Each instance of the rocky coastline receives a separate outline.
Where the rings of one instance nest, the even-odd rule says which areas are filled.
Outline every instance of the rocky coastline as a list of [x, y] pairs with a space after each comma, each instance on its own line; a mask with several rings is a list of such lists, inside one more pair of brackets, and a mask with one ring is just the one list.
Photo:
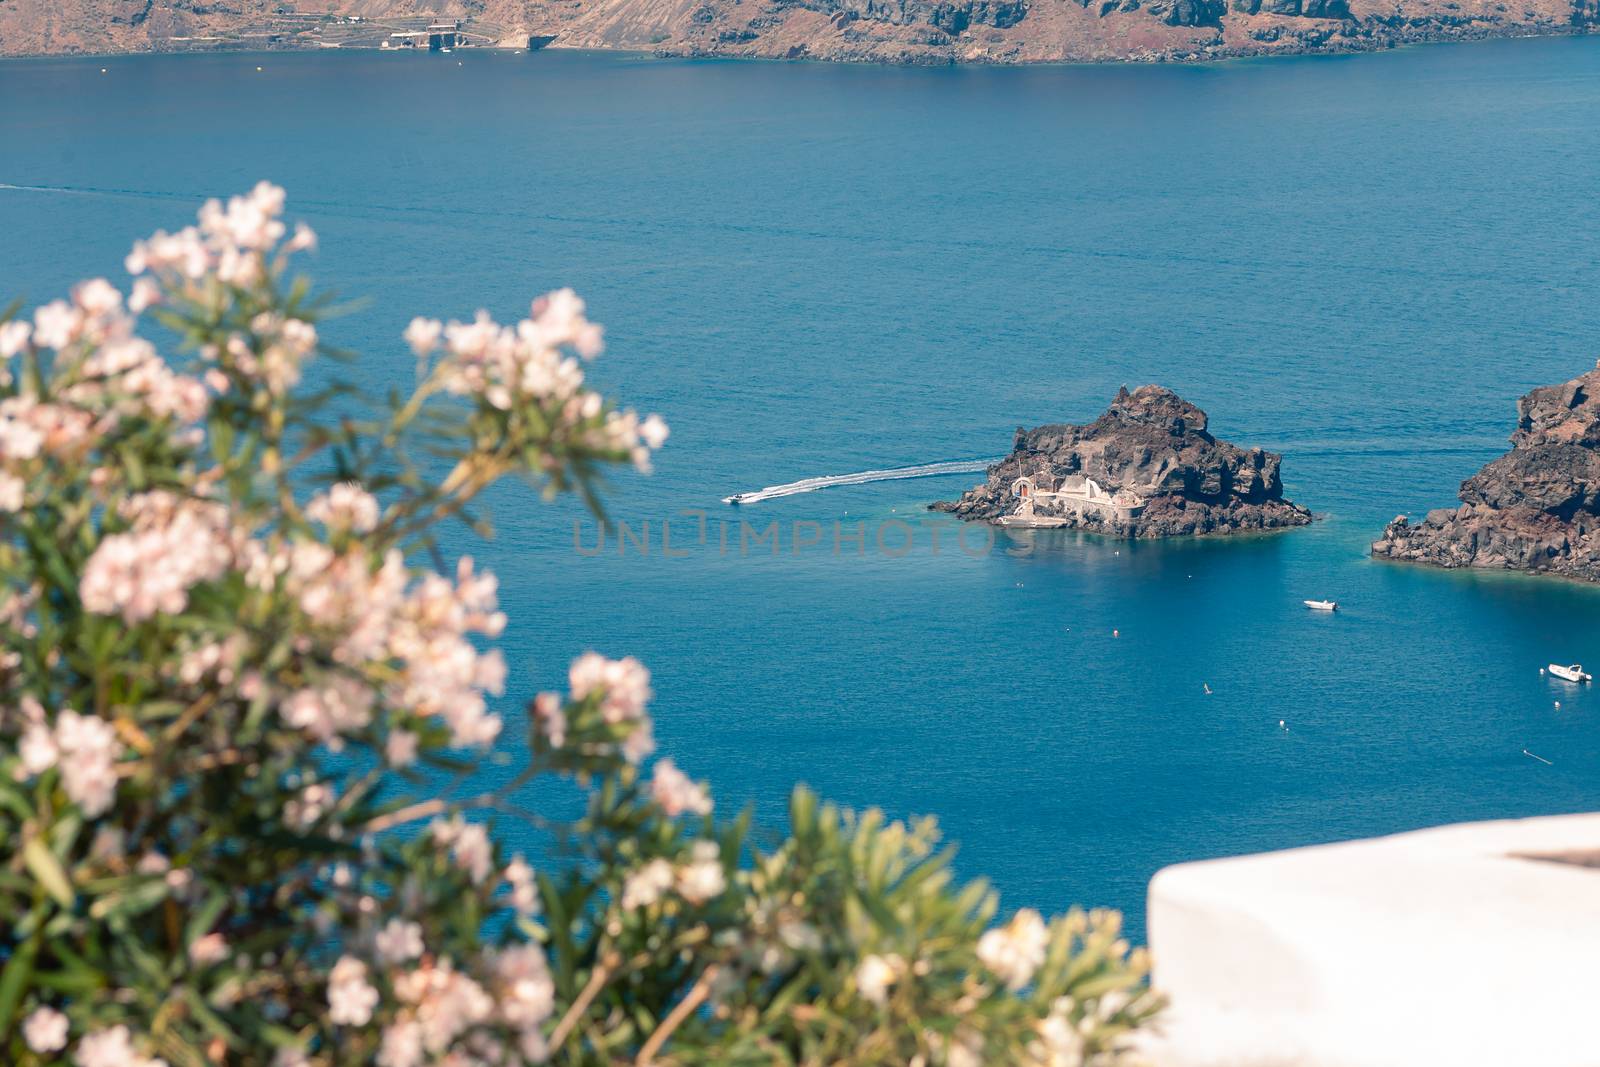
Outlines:
[[1535, 389], [1518, 400], [1518, 424], [1511, 438], [1513, 448], [1461, 484], [1458, 507], [1432, 510], [1416, 525], [1399, 515], [1370, 548], [1374, 557], [1454, 568], [1506, 569], [1600, 582], [1600, 364], [1595, 369], [1568, 382]]
[[1211, 436], [1205, 412], [1162, 386], [1147, 385], [1132, 392], [1122, 388], [1106, 412], [1088, 425], [1056, 424], [1017, 430], [1011, 454], [990, 468], [985, 481], [956, 500], [929, 505], [963, 519], [1001, 524], [1064, 527], [1130, 538], [1150, 538], [1272, 530], [1310, 524], [1311, 512], [1283, 498], [1280, 455], [1257, 448], [1242, 448]]
[[315, 5], [248, 0], [219, 5], [197, 0], [90, 0], [64, 5], [42, 0], [0, 0], [0, 55], [55, 55], [246, 49], [373, 49], [405, 46], [441, 23], [457, 48], [576, 48], [644, 52], [661, 56], [810, 60], [921, 65], [1087, 62], [1191, 62], [1250, 56], [1372, 51], [1416, 43], [1504, 37], [1580, 34], [1600, 29], [1600, 0], [1528, 0], [1513, 6], [1498, 0], [750, 0], [459, 0], [427, 5], [411, 0], [333, 0]]

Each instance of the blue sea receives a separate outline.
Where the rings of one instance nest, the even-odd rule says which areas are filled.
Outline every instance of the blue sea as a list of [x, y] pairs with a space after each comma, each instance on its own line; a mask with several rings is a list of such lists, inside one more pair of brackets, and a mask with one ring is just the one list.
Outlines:
[[[935, 69], [662, 60], [619, 54], [218, 54], [0, 61], [0, 296], [41, 303], [94, 273], [125, 281], [120, 260], [134, 237], [186, 223], [200, 200], [274, 179], [323, 240], [310, 268], [321, 285], [361, 301], [323, 334], [364, 354], [352, 372], [371, 387], [405, 386], [414, 366], [398, 335], [412, 315], [517, 317], [537, 292], [573, 285], [607, 329], [609, 349], [592, 374], [633, 405], [664, 414], [674, 431], [652, 477], [619, 472], [605, 495], [633, 536], [621, 553], [571, 501], [548, 506], [518, 486], [494, 493], [495, 543], [451, 538], [501, 575], [513, 707], [562, 681], [568, 659], [588, 648], [641, 657], [654, 673], [660, 747], [713, 787], [724, 812], [749, 804], [777, 827], [792, 783], [897, 816], [932, 813], [961, 845], [960, 872], [992, 877], [1008, 906], [1116, 905], [1140, 928], [1146, 881], [1163, 864], [1472, 820], [1585, 810], [1600, 804], [1600, 696], [1540, 675], [1546, 662], [1600, 661], [1600, 590], [1560, 581], [1372, 562], [1366, 549], [1391, 517], [1452, 504], [1459, 482], [1506, 448], [1519, 393], [1587, 371], [1600, 351], [1600, 39], [1549, 39], [1213, 65]], [[1093, 419], [1123, 384], [1164, 383], [1206, 410], [1218, 437], [1283, 452], [1287, 493], [1322, 517], [1313, 527], [1267, 536], [1136, 545], [1059, 532], [989, 533], [923, 511], [980, 480], [978, 473], [837, 487], [730, 509], [724, 495], [810, 477], [1004, 454], [1018, 425]], [[1312, 596], [1340, 601], [1332, 617], [1301, 607]]]

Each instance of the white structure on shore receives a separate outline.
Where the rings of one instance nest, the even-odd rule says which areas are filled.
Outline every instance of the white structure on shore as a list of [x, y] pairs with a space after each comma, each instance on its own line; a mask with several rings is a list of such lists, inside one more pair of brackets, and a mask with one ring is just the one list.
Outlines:
[[1600, 1064], [1595, 1002], [1600, 971], [1600, 813], [1448, 826], [1380, 838], [1174, 866], [1157, 873], [1149, 889], [1148, 923], [1156, 986], [1171, 998], [1158, 1032], [1143, 1040], [1152, 1067], [1595, 1067]]
[[1038, 480], [1028, 476], [1019, 477], [1012, 483], [1011, 494], [1020, 501], [1015, 512], [998, 518], [999, 525], [1036, 528], [1066, 526], [1073, 518], [1096, 517], [1115, 522], [1126, 522], [1140, 514], [1146, 505], [1146, 500], [1138, 494], [1125, 490], [1109, 493], [1095, 480], [1083, 475], [1070, 475], [1062, 479], [1051, 489], [1038, 488], [1050, 476], [1041, 473]]

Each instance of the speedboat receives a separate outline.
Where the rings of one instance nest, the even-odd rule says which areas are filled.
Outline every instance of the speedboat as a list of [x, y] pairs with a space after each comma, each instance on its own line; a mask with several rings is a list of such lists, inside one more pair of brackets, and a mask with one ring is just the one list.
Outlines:
[[1318, 600], [1309, 599], [1302, 601], [1307, 608], [1314, 610], [1333, 612], [1337, 609], [1337, 605], [1336, 601], [1330, 600]]
[[722, 499], [725, 504], [737, 506], [750, 501], [758, 497], [758, 494], [753, 492], [735, 494]]
[[1576, 683], [1583, 683], [1592, 681], [1592, 675], [1584, 671], [1582, 664], [1576, 664], [1565, 666], [1554, 664], [1550, 664], [1548, 668], [1550, 674], [1568, 681]]

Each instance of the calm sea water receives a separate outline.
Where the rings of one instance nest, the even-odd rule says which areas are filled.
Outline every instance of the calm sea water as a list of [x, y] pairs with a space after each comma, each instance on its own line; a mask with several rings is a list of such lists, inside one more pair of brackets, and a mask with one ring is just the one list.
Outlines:
[[[658, 61], [617, 55], [219, 55], [0, 62], [0, 293], [44, 301], [94, 272], [116, 277], [131, 238], [187, 221], [197, 200], [273, 178], [323, 237], [318, 280], [369, 303], [325, 332], [368, 354], [356, 372], [371, 385], [405, 384], [413, 366], [397, 335], [412, 314], [515, 316], [534, 292], [569, 283], [586, 295], [613, 345], [595, 375], [675, 428], [655, 477], [617, 476], [609, 496], [617, 519], [652, 523], [651, 555], [574, 552], [574, 508], [503, 491], [493, 501], [501, 538], [479, 554], [502, 575], [515, 703], [560, 681], [568, 658], [587, 647], [641, 656], [655, 672], [661, 748], [714, 785], [725, 809], [751, 802], [773, 824], [795, 780], [847, 803], [942, 816], [968, 874], [991, 874], [1009, 905], [1115, 904], [1139, 920], [1148, 876], [1168, 863], [1465, 820], [1582, 810], [1600, 803], [1600, 698], [1538, 675], [1547, 661], [1600, 660], [1600, 591], [1555, 581], [1443, 572], [1370, 562], [1365, 547], [1393, 515], [1452, 503], [1458, 482], [1504, 448], [1519, 393], [1587, 370], [1600, 349], [1593, 275], [1600, 235], [1600, 40], [1544, 40], [1218, 66], [940, 70]], [[828, 489], [746, 509], [757, 528], [779, 521], [782, 551], [717, 551], [722, 495], [810, 476], [1004, 453], [1015, 425], [1093, 418], [1121, 384], [1167, 384], [1206, 409], [1219, 436], [1284, 452], [1288, 493], [1325, 517], [1313, 528], [1262, 538], [1132, 546], [1061, 533], [956, 542], [954, 525], [921, 526], [907, 554], [880, 552], [872, 532], [974, 482], [974, 475]], [[671, 536], [687, 557], [661, 558], [660, 522], [694, 507], [709, 511], [709, 545], [692, 544], [695, 519], [678, 516]], [[867, 551], [832, 551], [833, 522], [868, 522]], [[794, 522], [821, 524], [822, 544], [793, 551]], [[1302, 598], [1337, 597], [1337, 617], [1308, 614]]]

